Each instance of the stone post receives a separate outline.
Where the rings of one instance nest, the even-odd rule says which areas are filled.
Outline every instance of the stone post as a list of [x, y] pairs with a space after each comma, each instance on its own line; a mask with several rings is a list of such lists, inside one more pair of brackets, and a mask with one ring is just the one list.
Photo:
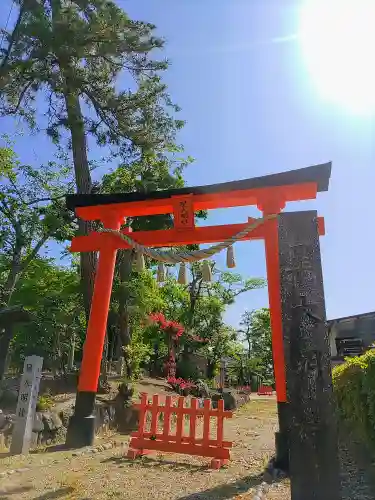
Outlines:
[[125, 371], [125, 360], [123, 356], [121, 356], [118, 360], [116, 370], [118, 375], [123, 376]]
[[326, 318], [317, 217], [315, 210], [306, 212], [282, 213], [279, 217], [279, 255], [282, 316], [287, 386], [287, 416], [292, 500], [341, 500], [337, 443], [337, 428], [332, 383], [330, 353], [326, 323]]
[[41, 376], [43, 362], [43, 358], [38, 356], [30, 356], [25, 358], [23, 374], [21, 380], [16, 413], [16, 420], [14, 426], [10, 451], [13, 454], [27, 454], [31, 445], [32, 433]]

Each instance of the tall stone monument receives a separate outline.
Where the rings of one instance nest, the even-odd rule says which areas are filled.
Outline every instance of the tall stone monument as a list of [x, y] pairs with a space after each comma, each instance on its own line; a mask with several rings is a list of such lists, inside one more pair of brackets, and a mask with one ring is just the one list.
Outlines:
[[12, 435], [12, 439], [10, 451], [13, 454], [27, 454], [30, 448], [32, 437], [32, 432], [38, 395], [43, 363], [43, 358], [38, 356], [32, 356], [26, 357], [20, 387], [16, 412], [16, 419]]
[[328, 338], [319, 240], [317, 215], [315, 211], [304, 212], [282, 213], [279, 217], [279, 253], [282, 315], [288, 401], [282, 421], [285, 426], [289, 443], [289, 453], [292, 500], [341, 500], [337, 436], [337, 426], [332, 381], [329, 343]]

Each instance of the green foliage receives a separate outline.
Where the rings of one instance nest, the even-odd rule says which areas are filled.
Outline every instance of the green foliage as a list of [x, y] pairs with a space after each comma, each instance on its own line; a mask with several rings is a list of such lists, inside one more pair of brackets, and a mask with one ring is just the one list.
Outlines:
[[[230, 302], [223, 299], [223, 295], [232, 297], [240, 291], [245, 291], [262, 285], [262, 280], [247, 280], [251, 285], [244, 285], [245, 281], [237, 274], [216, 272], [214, 282], [210, 283], [203, 282], [200, 270], [201, 263], [193, 266], [193, 276], [191, 282], [188, 286], [179, 284], [175, 278], [170, 275], [163, 285], [153, 290], [152, 299], [157, 307], [153, 311], [162, 313], [170, 320], [176, 321], [184, 325], [186, 331], [179, 339], [177, 346], [177, 355], [178, 361], [177, 368], [179, 376], [185, 379], [195, 379], [201, 376], [189, 360], [186, 354], [194, 352], [204, 357], [208, 362], [208, 378], [213, 378], [218, 370], [220, 360], [225, 356], [232, 357], [243, 351], [242, 345], [238, 343], [236, 331], [224, 323], [223, 316], [226, 309]], [[160, 331], [154, 324], [149, 324], [145, 321], [143, 335], [144, 341], [153, 349], [154, 353], [152, 357], [154, 365], [167, 354], [168, 350], [165, 336]], [[205, 342], [199, 342], [202, 338]]]
[[176, 372], [177, 377], [180, 377], [185, 380], [189, 380], [196, 381], [202, 377], [202, 375], [199, 370], [197, 366], [192, 364], [192, 363], [182, 358], [178, 361], [177, 366], [177, 374]]
[[140, 330], [135, 330], [133, 333], [130, 345], [125, 347], [124, 350], [131, 364], [131, 380], [137, 380], [140, 376], [142, 366], [143, 366], [149, 362], [152, 354], [152, 350], [151, 346], [144, 342], [142, 334]]
[[264, 380], [271, 382], [269, 385], [273, 384], [272, 340], [270, 318], [270, 312], [268, 308], [261, 308], [254, 311], [245, 311], [240, 322], [240, 328], [238, 331], [241, 340], [246, 343], [247, 349], [236, 357], [236, 362], [232, 370], [235, 373], [242, 373], [248, 379], [254, 374], [258, 375]]
[[3, 257], [2, 264], [3, 273], [0, 278], [0, 296], [2, 304], [9, 304], [16, 283], [32, 261], [45, 246], [49, 239], [61, 241], [68, 239], [74, 234], [72, 215], [68, 213], [64, 205], [63, 195], [69, 190], [65, 168], [50, 161], [47, 165], [36, 168], [29, 165], [21, 164], [10, 146], [0, 147], [0, 180], [1, 184], [0, 203], [0, 252]]
[[147, 152], [140, 157], [133, 161], [121, 164], [111, 173], [104, 175], [101, 186], [102, 192], [142, 192], [142, 193], [164, 189], [179, 188], [184, 187], [184, 181], [182, 175], [183, 171], [193, 160], [189, 157], [185, 159], [174, 153], [164, 154]]
[[349, 427], [362, 438], [368, 442], [374, 447], [375, 441], [375, 351], [371, 350], [361, 356], [357, 357], [347, 358], [344, 363], [334, 368], [332, 372], [334, 388], [339, 414], [344, 420], [350, 424]]
[[[14, 31], [5, 33], [6, 49], [6, 62], [2, 69], [2, 86], [0, 109], [3, 115], [17, 115], [25, 119], [32, 128], [37, 127], [39, 118], [36, 108], [40, 108], [41, 96], [45, 99], [48, 124], [46, 131], [56, 145], [65, 136], [61, 133], [67, 128], [71, 133], [74, 144], [86, 149], [81, 131], [94, 137], [98, 145], [116, 147], [124, 158], [134, 154], [134, 149], [150, 151], [172, 149], [175, 132], [183, 126], [182, 120], [175, 120], [166, 110], [179, 111], [178, 106], [174, 105], [159, 74], [168, 68], [168, 61], [151, 58], [150, 53], [163, 47], [164, 41], [155, 35], [155, 26], [149, 23], [134, 21], [112, 0], [64, 1], [46, 0], [42, 2], [29, 2]], [[119, 89], [119, 76], [127, 82], [126, 89]], [[76, 170], [83, 167], [74, 158]]]
[[13, 169], [16, 162], [16, 156], [13, 150], [9, 147], [0, 147], [0, 178], [9, 177], [14, 178]]
[[224, 272], [218, 271], [214, 269], [214, 273], [216, 274], [217, 278], [213, 284], [213, 288], [224, 303], [224, 304], [229, 305], [234, 303], [236, 297], [245, 292], [256, 289], [263, 288], [267, 282], [261, 278], [251, 278], [245, 279], [239, 274], [228, 271]]
[[[20, 366], [25, 356], [35, 354], [43, 356], [45, 360], [45, 366], [50, 368], [55, 367], [60, 368], [61, 360], [66, 363], [73, 336], [76, 341], [77, 350], [83, 344], [85, 332], [85, 324], [82, 301], [80, 291], [79, 277], [74, 269], [57, 266], [53, 259], [37, 258], [31, 262], [22, 279], [18, 281], [13, 297], [14, 302], [23, 304], [33, 315], [33, 321], [24, 325], [18, 325], [14, 326], [15, 334], [11, 346], [12, 357], [16, 366]], [[0, 256], [0, 269], [4, 258]]]
[[53, 399], [52, 398], [49, 394], [39, 395], [38, 400], [36, 406], [36, 411], [40, 412], [44, 411], [49, 410], [53, 407], [54, 403]]

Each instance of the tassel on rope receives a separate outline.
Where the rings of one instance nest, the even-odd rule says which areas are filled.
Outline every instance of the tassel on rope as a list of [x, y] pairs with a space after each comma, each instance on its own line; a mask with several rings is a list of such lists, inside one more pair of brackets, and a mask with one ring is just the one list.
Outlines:
[[143, 253], [139, 252], [137, 252], [136, 257], [136, 270], [139, 272], [143, 271], [145, 268], [145, 263]]
[[234, 268], [236, 267], [234, 255], [234, 249], [232, 245], [228, 247], [227, 252], [227, 266], [229, 269]]
[[165, 268], [163, 263], [161, 262], [158, 263], [157, 278], [157, 282], [161, 283], [165, 281]]
[[178, 283], [185, 285], [188, 284], [187, 275], [187, 271], [185, 262], [182, 262], [180, 265], [178, 277]]
[[202, 264], [202, 277], [203, 281], [207, 282], [211, 282], [212, 280], [212, 274], [211, 267], [208, 261], [204, 260]]

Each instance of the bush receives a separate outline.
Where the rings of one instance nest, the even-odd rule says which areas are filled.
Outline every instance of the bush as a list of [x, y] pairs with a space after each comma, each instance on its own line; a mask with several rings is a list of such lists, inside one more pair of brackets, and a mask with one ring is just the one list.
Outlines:
[[138, 380], [141, 374], [142, 365], [149, 362], [152, 350], [149, 346], [140, 341], [138, 336], [134, 335], [132, 339], [131, 345], [124, 348], [124, 354], [126, 359], [130, 362], [131, 366], [132, 376], [132, 380]]
[[36, 411], [43, 411], [50, 410], [54, 404], [54, 402], [52, 398], [49, 394], [45, 394], [39, 396], [36, 407]]
[[350, 428], [360, 437], [370, 444], [371, 448], [375, 449], [375, 351], [372, 350], [359, 357], [347, 358], [345, 363], [334, 368], [332, 373], [333, 377], [333, 383], [339, 414], [342, 419], [350, 424]]
[[172, 377], [167, 380], [168, 384], [170, 385], [173, 390], [181, 395], [187, 396], [193, 392], [196, 387], [196, 386], [193, 382], [184, 380], [185, 379]]
[[132, 398], [134, 395], [134, 389], [133, 385], [130, 381], [125, 378], [124, 378], [118, 386], [118, 392], [115, 398], [116, 401], [119, 402], [121, 401], [123, 407], [130, 406], [131, 404]]
[[195, 381], [201, 377], [202, 375], [198, 367], [197, 366], [192, 364], [190, 360], [186, 360], [182, 358], [177, 361], [177, 363], [176, 372], [178, 377], [180, 377], [185, 380], [191, 380]]

